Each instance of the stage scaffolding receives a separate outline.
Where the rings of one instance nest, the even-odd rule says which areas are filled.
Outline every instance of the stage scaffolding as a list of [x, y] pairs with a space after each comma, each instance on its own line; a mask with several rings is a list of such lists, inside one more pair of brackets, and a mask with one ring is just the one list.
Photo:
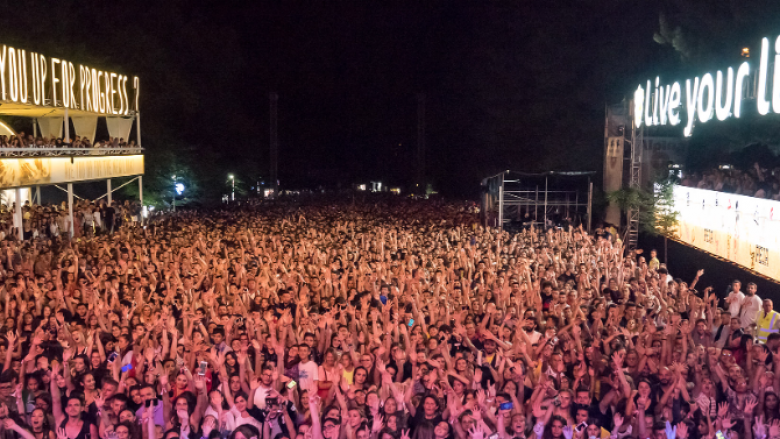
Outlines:
[[526, 227], [532, 225], [544, 228], [569, 224], [576, 226], [581, 224], [591, 231], [593, 187], [592, 178], [596, 172], [562, 172], [528, 173], [508, 170], [482, 180], [482, 201], [483, 223], [486, 227], [511, 228]]

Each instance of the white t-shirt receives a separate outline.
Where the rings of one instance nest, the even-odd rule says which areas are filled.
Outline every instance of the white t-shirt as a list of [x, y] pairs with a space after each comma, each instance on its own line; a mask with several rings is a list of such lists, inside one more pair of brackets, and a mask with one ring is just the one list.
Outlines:
[[133, 351], [131, 350], [126, 353], [122, 359], [122, 363], [121, 364], [123, 367], [131, 364], [132, 363], [133, 355]]
[[739, 317], [739, 312], [743, 301], [746, 296], [740, 291], [735, 294], [732, 290], [729, 294], [727, 298], [732, 301], [736, 296], [736, 300], [735, 300], [729, 304], [729, 311], [732, 317]]
[[[209, 405], [206, 409], [203, 417], [211, 416], [215, 418], [220, 424], [219, 431], [228, 431], [232, 432], [235, 428], [235, 414], [236, 410], [223, 411], [223, 417], [221, 420], [217, 411]], [[240, 417], [240, 411], [239, 414]]]
[[542, 334], [536, 331], [529, 332], [531, 333], [526, 332], [526, 335], [529, 339], [532, 345], [533, 344], [538, 343], [542, 335]]
[[314, 381], [319, 381], [318, 372], [318, 365], [310, 359], [307, 363], [298, 363], [299, 379], [299, 384], [301, 388], [308, 389], [315, 392], [318, 391], [314, 385]]
[[258, 408], [262, 410], [266, 409], [266, 398], [269, 393], [271, 389], [266, 387], [261, 384], [258, 388], [255, 393], [254, 400], [254, 405]]
[[760, 311], [762, 304], [762, 300], [756, 295], [751, 296], [747, 296], [743, 299], [742, 312], [740, 318], [740, 325], [742, 329], [749, 327], [751, 324], [756, 323], [758, 312]]
[[246, 418], [242, 417], [241, 413], [233, 406], [229, 412], [232, 413], [234, 421], [234, 427], [237, 428], [242, 425], [248, 424], [253, 426], [259, 430], [262, 435], [263, 427], [262, 423], [252, 416]]

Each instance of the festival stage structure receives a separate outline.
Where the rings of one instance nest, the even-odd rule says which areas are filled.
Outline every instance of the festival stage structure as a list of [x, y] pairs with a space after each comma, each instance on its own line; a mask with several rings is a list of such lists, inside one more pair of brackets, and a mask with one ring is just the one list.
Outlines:
[[[652, 190], [652, 183], [657, 177], [668, 174], [670, 168], [677, 169], [684, 160], [687, 150], [687, 139], [667, 127], [637, 128], [633, 117], [634, 109], [631, 101], [625, 101], [619, 104], [606, 106], [604, 144], [603, 189], [606, 194], [619, 190], [624, 187]], [[636, 248], [639, 232], [639, 212], [631, 209], [627, 214], [627, 230], [626, 245], [632, 249]], [[621, 211], [616, 205], [608, 205], [606, 211], [605, 219], [610, 224], [621, 225]]]
[[[112, 192], [122, 187], [112, 188], [111, 178], [136, 177], [122, 186], [138, 180], [139, 196], [143, 202], [144, 155], [141, 145], [141, 130], [139, 104], [140, 78], [102, 70], [2, 44], [0, 48], [0, 115], [29, 119], [31, 130], [24, 134], [63, 140], [63, 147], [40, 148], [36, 147], [0, 147], [0, 190], [5, 191], [6, 199], [15, 201], [14, 223], [22, 240], [22, 204], [25, 198], [29, 200], [34, 188], [36, 200], [40, 203], [40, 186], [53, 185], [67, 192], [71, 236], [73, 232], [73, 184], [105, 179], [107, 187], [107, 202], [112, 202]], [[134, 125], [136, 146], [128, 147], [72, 148], [71, 135], [89, 139], [94, 144], [99, 119], [104, 120], [111, 138], [128, 140]], [[18, 134], [7, 124], [0, 120], [0, 135], [13, 136]]]
[[512, 226], [530, 226], [543, 227], [565, 224], [582, 224], [591, 230], [593, 184], [591, 180], [595, 172], [562, 172], [528, 173], [508, 170], [482, 180], [482, 208], [484, 225], [503, 229]]
[[[687, 139], [695, 135], [697, 125], [732, 120], [757, 120], [780, 111], [780, 36], [773, 39], [763, 38], [757, 57], [748, 57], [751, 48], [743, 48], [738, 65], [680, 80], [661, 79], [660, 75], [640, 83], [630, 99], [619, 105], [607, 107], [605, 129], [604, 191], [609, 192], [625, 187], [652, 189], [653, 178], [681, 170]], [[710, 253], [775, 280], [780, 280], [780, 215], [775, 216], [775, 207], [780, 213], [780, 202], [703, 189], [675, 186], [673, 209], [678, 212], [679, 226], [672, 237], [699, 249]], [[638, 232], [637, 212], [628, 212], [628, 246], [635, 249]], [[620, 215], [613, 206], [606, 217]]]

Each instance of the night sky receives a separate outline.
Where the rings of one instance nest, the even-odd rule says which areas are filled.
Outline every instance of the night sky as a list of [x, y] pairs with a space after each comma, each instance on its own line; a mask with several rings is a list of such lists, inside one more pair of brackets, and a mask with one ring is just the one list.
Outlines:
[[[661, 69], [683, 69], [692, 62], [669, 44], [660, 44], [652, 37], [659, 28], [659, 15], [671, 2], [628, 1], [464, 2], [429, 1], [399, 2], [195, 2], [189, 1], [107, 2], [61, 1], [1, 1], [2, 43], [142, 78], [141, 110], [144, 145], [148, 150], [147, 173], [170, 172], [171, 161], [199, 176], [201, 188], [224, 184], [226, 174], [233, 171], [243, 184], [268, 176], [269, 123], [268, 92], [279, 93], [280, 176], [283, 187], [330, 186], [373, 180], [406, 186], [413, 179], [417, 121], [416, 94], [425, 93], [427, 100], [427, 175], [436, 188], [451, 195], [475, 195], [481, 178], [502, 169], [534, 171], [551, 169], [602, 170], [604, 105], [631, 93], [638, 82]], [[737, 2], [724, 2], [726, 10], [701, 6], [703, 2], [688, 0], [677, 3], [701, 8], [678, 11], [680, 21], [697, 14], [722, 14], [733, 18]]]

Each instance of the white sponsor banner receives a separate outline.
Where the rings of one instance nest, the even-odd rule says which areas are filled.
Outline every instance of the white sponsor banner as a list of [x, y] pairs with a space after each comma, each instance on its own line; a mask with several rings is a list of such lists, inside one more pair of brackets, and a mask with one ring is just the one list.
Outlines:
[[689, 244], [749, 268], [774, 279], [780, 279], [780, 201], [762, 199], [708, 190], [679, 186], [674, 186], [674, 209], [679, 212], [679, 238]]

